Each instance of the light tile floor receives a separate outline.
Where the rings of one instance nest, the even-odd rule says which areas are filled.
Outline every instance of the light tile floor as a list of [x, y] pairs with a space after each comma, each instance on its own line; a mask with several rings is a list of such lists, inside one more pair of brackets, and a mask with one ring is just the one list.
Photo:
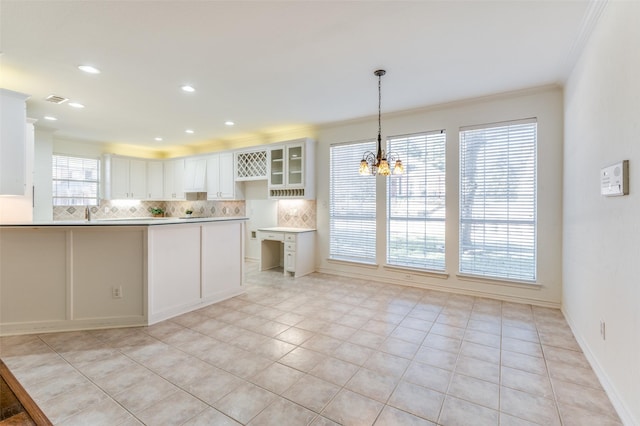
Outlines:
[[288, 425], [560, 425], [621, 425], [619, 419], [559, 310], [319, 274], [293, 279], [277, 271], [257, 272], [256, 264], [248, 263], [246, 294], [149, 327], [5, 337], [0, 340], [0, 356], [53, 422], [62, 425]]

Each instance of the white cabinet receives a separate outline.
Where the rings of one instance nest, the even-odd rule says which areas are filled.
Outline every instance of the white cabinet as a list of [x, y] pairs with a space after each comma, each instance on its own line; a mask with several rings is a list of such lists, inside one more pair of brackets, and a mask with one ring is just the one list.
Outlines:
[[237, 199], [241, 198], [241, 191], [234, 178], [234, 155], [230, 152], [225, 152], [214, 154], [207, 157], [206, 176], [207, 185], [206, 183], [207, 199], [211, 200], [222, 199]]
[[284, 143], [280, 145], [268, 148], [268, 177], [269, 198], [294, 198], [313, 199], [315, 195], [314, 167], [315, 145], [314, 141], [310, 139], [303, 139]]
[[185, 159], [174, 159], [172, 160], [166, 160], [163, 165], [164, 167], [164, 199], [169, 200], [185, 200], [184, 184], [185, 164]]
[[189, 158], [185, 159], [184, 168], [185, 166], [184, 178], [184, 188], [185, 192], [202, 192], [206, 191], [206, 182], [207, 162], [207, 158]]
[[147, 161], [147, 187], [148, 199], [157, 200], [164, 198], [164, 169], [162, 161]]
[[316, 231], [311, 229], [299, 230], [294, 231], [290, 228], [264, 228], [259, 230], [258, 234], [261, 242], [260, 270], [265, 270], [282, 266], [285, 275], [291, 274], [295, 277], [303, 276], [315, 271], [315, 241]]
[[26, 101], [28, 96], [23, 94], [0, 88], [0, 195], [15, 195], [24, 196], [26, 191], [26, 144]]
[[147, 187], [147, 160], [140, 159], [107, 155], [105, 158], [105, 198], [110, 199], [130, 199], [143, 200], [148, 198]]

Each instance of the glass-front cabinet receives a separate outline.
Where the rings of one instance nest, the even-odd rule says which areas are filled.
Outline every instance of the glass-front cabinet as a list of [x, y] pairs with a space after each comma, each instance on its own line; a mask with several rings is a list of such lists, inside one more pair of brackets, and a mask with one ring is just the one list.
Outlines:
[[315, 195], [314, 179], [313, 178], [315, 142], [310, 139], [302, 139], [288, 142], [287, 142], [268, 148], [268, 164], [269, 170], [268, 174], [269, 198], [296, 198], [313, 199]]
[[284, 171], [285, 170], [284, 157], [285, 147], [279, 147], [270, 149], [269, 153], [270, 177], [269, 182], [269, 186], [274, 187], [283, 186], [285, 185], [284, 176], [285, 178]]

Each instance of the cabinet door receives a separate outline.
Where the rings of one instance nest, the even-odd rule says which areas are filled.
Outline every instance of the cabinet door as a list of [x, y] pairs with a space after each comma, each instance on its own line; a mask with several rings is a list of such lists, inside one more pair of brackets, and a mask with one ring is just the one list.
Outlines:
[[219, 186], [220, 198], [229, 199], [234, 199], [236, 195], [235, 190], [234, 160], [233, 153], [221, 153], [219, 156]]
[[177, 160], [169, 160], [164, 163], [164, 198], [168, 200], [181, 200], [185, 198], [183, 181], [184, 177], [184, 159], [179, 159]]
[[304, 187], [304, 147], [301, 143], [300, 145], [295, 145], [287, 146], [286, 151], [287, 156], [286, 159], [287, 164], [286, 165], [286, 183], [288, 187]]
[[284, 176], [285, 170], [285, 150], [283, 146], [278, 148], [273, 148], [269, 150], [269, 187], [283, 187], [285, 184]]
[[129, 159], [116, 157], [112, 157], [110, 163], [111, 189], [111, 199], [125, 199], [129, 198]]
[[203, 158], [185, 159], [185, 169], [184, 180], [185, 192], [202, 192], [206, 191], [206, 176], [207, 160]]
[[147, 164], [147, 198], [156, 200], [164, 198], [164, 187], [163, 180], [164, 182], [163, 163], [160, 161], [149, 161]]
[[129, 198], [141, 200], [148, 198], [147, 187], [147, 174], [146, 167], [147, 163], [145, 160], [129, 159], [129, 190], [130, 196]]
[[219, 176], [220, 164], [220, 156], [216, 154], [208, 157], [207, 160], [207, 169], [206, 173], [207, 199], [211, 200], [220, 198], [220, 180]]
[[295, 272], [296, 258], [296, 253], [292, 251], [285, 251], [284, 254], [285, 257], [284, 262], [284, 267], [285, 271], [290, 272]]

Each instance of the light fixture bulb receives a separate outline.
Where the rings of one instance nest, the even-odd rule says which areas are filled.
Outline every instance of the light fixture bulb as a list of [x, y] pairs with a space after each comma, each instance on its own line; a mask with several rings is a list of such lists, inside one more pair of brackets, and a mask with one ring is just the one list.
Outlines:
[[361, 175], [370, 175], [371, 173], [371, 171], [367, 162], [365, 159], [363, 159], [360, 164], [359, 173]]
[[155, 137], [154, 140], [159, 142], [163, 140], [163, 138], [159, 137]]
[[100, 74], [101, 72], [100, 70], [92, 66], [88, 65], [82, 65], [78, 66], [79, 69], [87, 73], [94, 74]]
[[388, 162], [384, 157], [383, 160], [382, 158], [378, 167], [378, 174], [384, 176], [389, 176], [391, 173], [390, 168]]
[[57, 121], [57, 118], [52, 116], [44, 116], [43, 118], [46, 120], [53, 121]]
[[185, 130], [185, 132], [189, 134], [194, 134], [194, 130], [190, 129]]
[[188, 92], [190, 93], [195, 92], [195, 88], [189, 85], [183, 85], [181, 88], [183, 91]]
[[393, 172], [394, 175], [402, 175], [404, 172], [404, 168], [402, 163], [401, 160], [396, 160]]
[[225, 125], [229, 126], [233, 126], [236, 124], [232, 121], [228, 120], [224, 122]]
[[81, 109], [85, 107], [84, 105], [76, 102], [72, 102], [68, 103], [69, 106], [74, 108]]

